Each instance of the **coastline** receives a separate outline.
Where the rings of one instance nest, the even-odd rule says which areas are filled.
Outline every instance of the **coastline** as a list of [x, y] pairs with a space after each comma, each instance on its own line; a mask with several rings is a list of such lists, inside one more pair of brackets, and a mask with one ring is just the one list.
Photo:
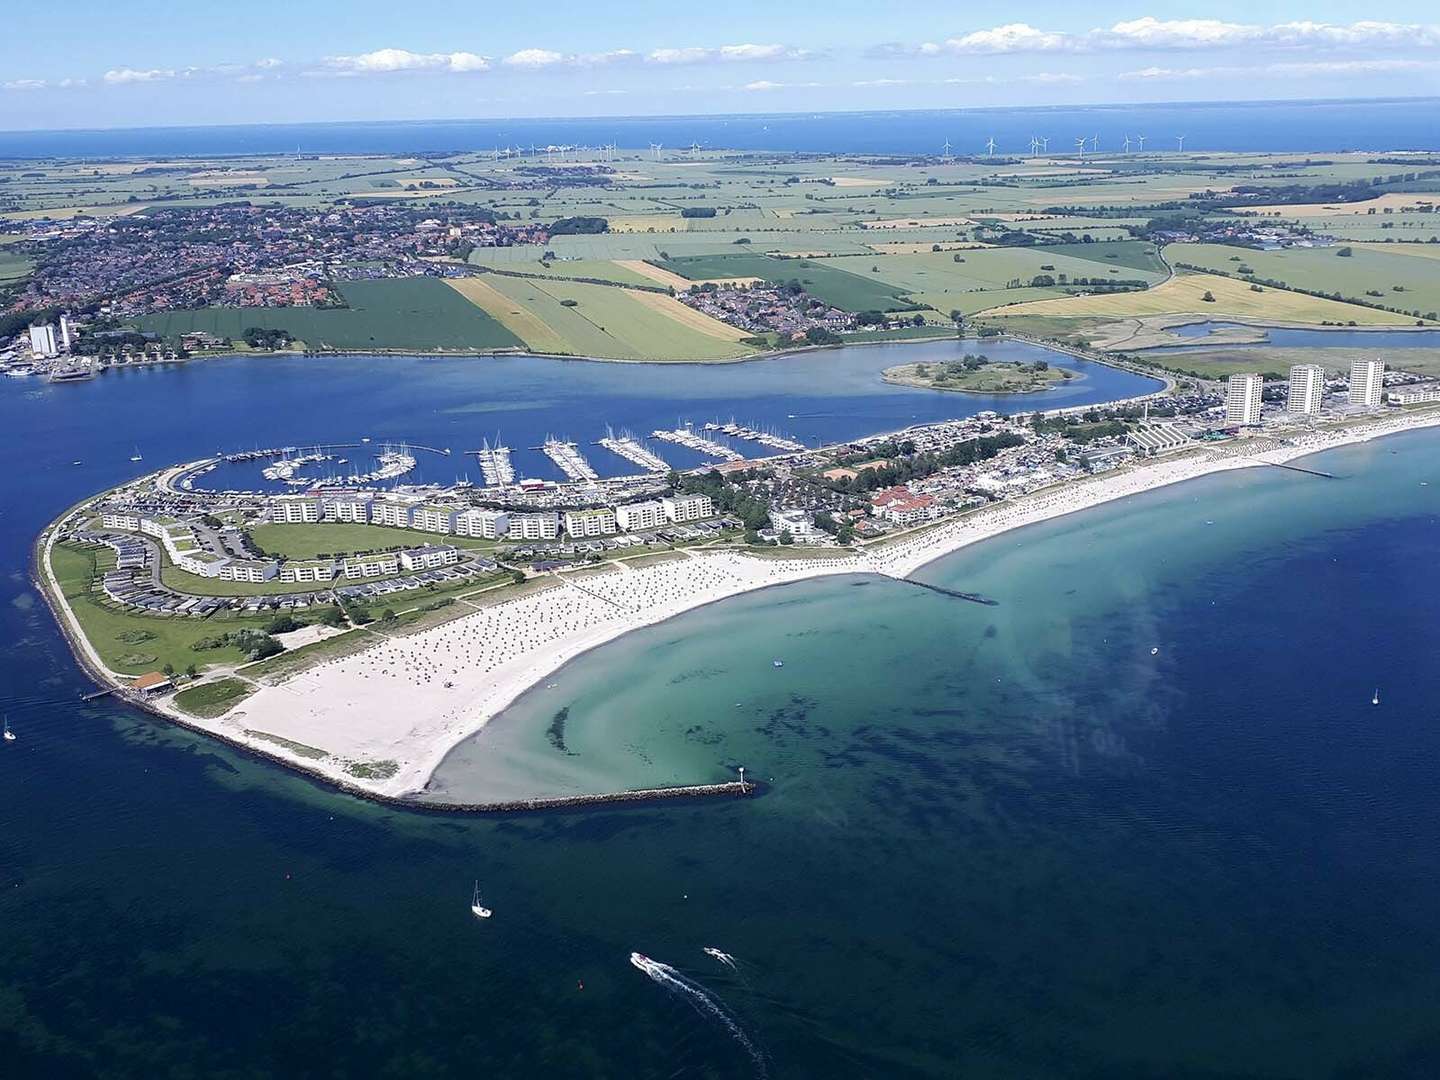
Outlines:
[[[772, 558], [735, 552], [691, 553], [653, 566], [604, 568], [556, 575], [557, 586], [474, 610], [425, 630], [390, 636], [354, 656], [326, 660], [282, 679], [270, 679], [229, 713], [209, 720], [189, 716], [167, 700], [142, 700], [122, 691], [123, 699], [194, 731], [203, 732], [360, 797], [425, 809], [510, 810], [678, 795], [623, 792], [460, 806], [420, 798], [432, 774], [454, 747], [477, 733], [527, 691], [580, 655], [638, 629], [743, 593], [823, 576], [872, 573], [904, 579], [937, 559], [1006, 532], [1216, 472], [1283, 463], [1320, 451], [1440, 424], [1440, 408], [1420, 408], [1338, 428], [1297, 431], [1285, 442], [1261, 436], [1193, 450], [1045, 489], [830, 557]], [[87, 643], [49, 568], [48, 552], [54, 536], [48, 528], [36, 546], [34, 575], [80, 665], [103, 687], [124, 686]], [[736, 794], [721, 784], [701, 782], [672, 789], [682, 794]], [[385, 777], [356, 776], [347, 765], [394, 765]], [[323, 750], [324, 758], [301, 755], [274, 741], [278, 738]]]

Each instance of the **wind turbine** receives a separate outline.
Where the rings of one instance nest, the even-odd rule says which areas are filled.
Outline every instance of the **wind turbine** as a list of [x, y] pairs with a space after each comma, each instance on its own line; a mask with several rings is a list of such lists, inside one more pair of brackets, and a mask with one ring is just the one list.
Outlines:
[[991, 136], [986, 143], [987, 156], [993, 156], [996, 144], [994, 139]]
[[1083, 136], [1076, 138], [1077, 149], [1079, 158], [1083, 160], [1087, 138]]
[[1183, 154], [1184, 147], [1185, 135], [1178, 135], [1176, 137], [1178, 145], [1178, 152]]
[[1036, 137], [1032, 136], [1030, 143], [1030, 154], [1032, 158], [1036, 156], [1041, 141]]
[[1098, 152], [1098, 133], [1092, 137], [1092, 149], [1096, 152]]
[[951, 158], [951, 144], [947, 137], [943, 145], [942, 152], [942, 161], [949, 161]]
[[1130, 151], [1131, 139], [1128, 135], [1126, 135], [1123, 142], [1123, 153], [1128, 155]]
[[698, 142], [692, 141], [692, 144], [690, 148], [690, 153], [692, 158], [696, 156], [700, 149]]
[[1137, 135], [1137, 140], [1139, 144], [1139, 152], [1142, 153], [1144, 152], [1144, 145], [1146, 137], [1142, 134]]
[[660, 152], [662, 147], [662, 143], [655, 142], [650, 144], [650, 148], [652, 152], [653, 158], [657, 163], [660, 159]]
[[1040, 137], [1041, 147], [1042, 153], [1048, 154], [1048, 136], [1046, 137]]

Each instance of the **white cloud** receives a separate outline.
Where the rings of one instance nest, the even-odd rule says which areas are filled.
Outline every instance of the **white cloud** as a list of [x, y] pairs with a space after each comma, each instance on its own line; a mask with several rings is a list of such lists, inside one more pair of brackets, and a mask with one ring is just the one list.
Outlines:
[[235, 81], [242, 83], [253, 83], [263, 81], [266, 76], [256, 73], [238, 75]]
[[784, 83], [767, 80], [758, 80], [743, 85], [739, 88], [748, 92], [762, 92], [787, 89], [818, 88], [824, 84], [816, 82]]
[[480, 72], [488, 70], [491, 65], [488, 58], [469, 52], [437, 53], [417, 53], [402, 49], [386, 48], [352, 56], [333, 56], [326, 59], [325, 64], [334, 71], [350, 74], [377, 74], [418, 71], [461, 72]]
[[275, 58], [263, 58], [255, 62], [253, 66], [260, 69], [273, 69], [283, 66], [283, 61]]
[[534, 69], [549, 67], [564, 63], [568, 60], [563, 54], [549, 50], [534, 48], [529, 48], [512, 53], [504, 58], [503, 63], [509, 66]]
[[158, 81], [174, 78], [176, 74], [175, 70], [165, 69], [158, 69], [138, 70], [125, 67], [107, 71], [102, 78], [106, 83], [115, 85], [144, 82]]
[[911, 85], [913, 81], [907, 79], [885, 78], [879, 78], [877, 79], [865, 80], [853, 82], [852, 86], [858, 88], [882, 87], [908, 85]]
[[654, 49], [645, 57], [651, 63], [672, 65], [720, 62], [764, 62], [806, 60], [815, 58], [817, 54], [809, 50], [778, 44], [752, 44], [725, 45], [715, 48], [695, 47]]
[[626, 95], [628, 91], [621, 89], [590, 89], [583, 91], [583, 96], [611, 96]]
[[873, 48], [870, 55], [883, 56], [994, 55], [1028, 53], [1074, 53], [1108, 51], [1147, 51], [1208, 50], [1238, 47], [1297, 48], [1426, 47], [1440, 46], [1440, 24], [1411, 24], [1376, 21], [1335, 24], [1307, 21], [1267, 24], [1245, 24], [1212, 19], [1163, 19], [1147, 16], [1077, 33], [1040, 29], [1020, 21], [951, 37], [942, 43], [928, 42], [913, 45], [887, 44]]
[[46, 80], [38, 79], [17, 79], [0, 83], [0, 89], [9, 90], [36, 90], [45, 89], [49, 84]]

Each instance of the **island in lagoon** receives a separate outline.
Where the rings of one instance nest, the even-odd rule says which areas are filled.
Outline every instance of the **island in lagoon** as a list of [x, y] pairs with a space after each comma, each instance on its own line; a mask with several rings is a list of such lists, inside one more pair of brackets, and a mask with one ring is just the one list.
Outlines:
[[1020, 362], [991, 362], [985, 355], [966, 355], [958, 360], [935, 363], [919, 362], [891, 367], [884, 370], [883, 377], [888, 382], [921, 388], [980, 394], [1025, 394], [1047, 390], [1057, 384], [1083, 377], [1076, 372], [1062, 368], [1052, 368], [1046, 361]]

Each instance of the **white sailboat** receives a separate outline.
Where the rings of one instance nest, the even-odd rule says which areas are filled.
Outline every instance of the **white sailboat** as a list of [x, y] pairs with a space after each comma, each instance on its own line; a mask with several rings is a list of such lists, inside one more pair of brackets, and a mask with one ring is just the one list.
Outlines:
[[3, 741], [10, 742], [16, 741], [16, 736], [10, 729], [8, 723], [8, 716], [5, 716], [3, 723]]
[[129, 460], [132, 462], [139, 462], [143, 460], [143, 458], [138, 446], [136, 446], [134, 452]]
[[487, 919], [491, 917], [492, 911], [481, 903], [480, 892], [477, 879], [475, 883], [472, 899], [471, 909], [472, 913], [476, 918]]
[[1378, 690], [1378, 686], [1374, 691], [1372, 698], [1372, 706], [1377, 706], [1380, 702], [1380, 698]]

